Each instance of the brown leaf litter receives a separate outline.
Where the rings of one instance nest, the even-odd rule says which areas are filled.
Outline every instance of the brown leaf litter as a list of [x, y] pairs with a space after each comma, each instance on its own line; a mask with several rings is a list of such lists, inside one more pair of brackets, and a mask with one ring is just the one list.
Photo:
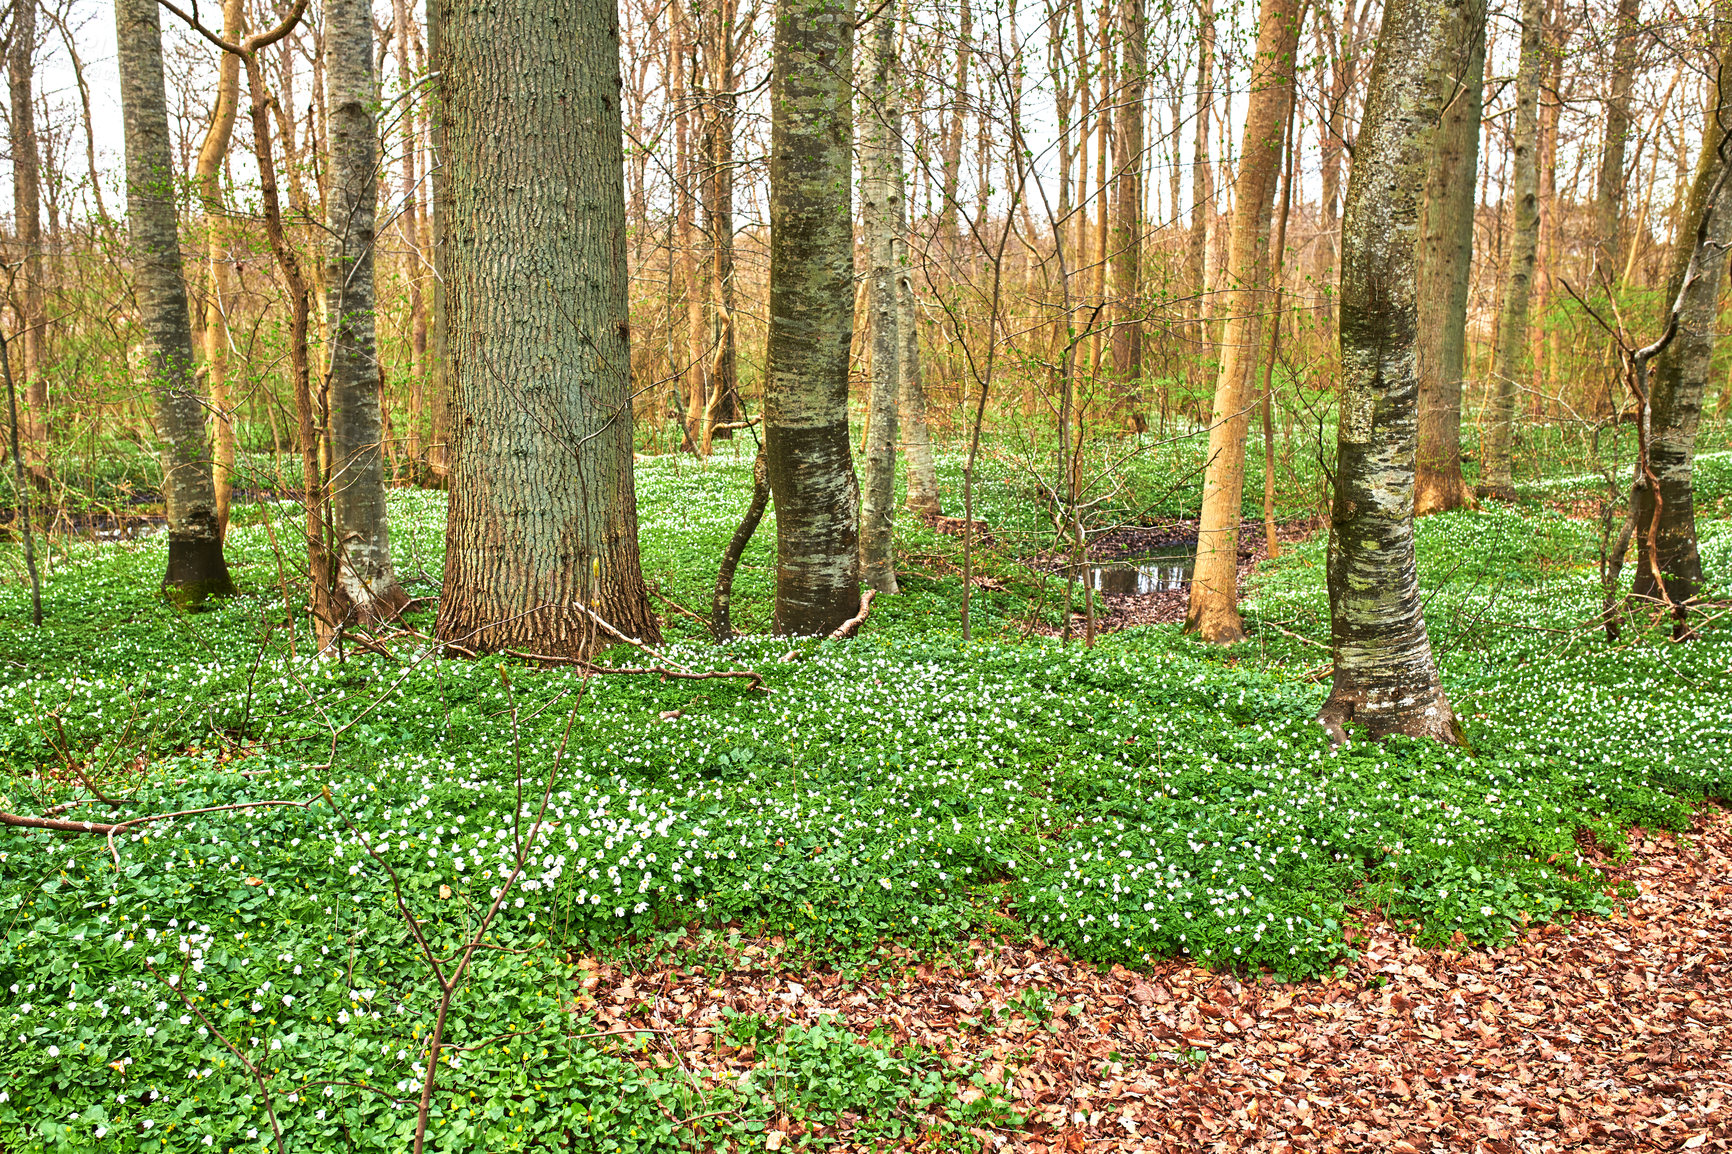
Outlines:
[[[1289, 984], [1206, 971], [1180, 959], [1143, 973], [1097, 970], [1050, 946], [973, 942], [963, 965], [906, 958], [904, 971], [850, 984], [834, 972], [782, 970], [761, 943], [746, 945], [722, 974], [667, 968], [625, 973], [584, 960], [595, 1010], [610, 1028], [655, 1028], [687, 1067], [725, 1076], [751, 1063], [720, 1043], [722, 1007], [809, 1022], [827, 1017], [863, 1035], [881, 1026], [1008, 1081], [1008, 1094], [1028, 1121], [1019, 1131], [980, 1132], [987, 1149], [1027, 1154], [1087, 1151], [1384, 1151], [1409, 1154], [1656, 1150], [1712, 1151], [1732, 1149], [1732, 814], [1705, 807], [1687, 835], [1632, 833], [1630, 859], [1613, 872], [1640, 892], [1619, 915], [1527, 930], [1503, 948], [1486, 951], [1420, 948], [1397, 927], [1368, 915], [1359, 957], [1335, 980]], [[1025, 1016], [1030, 988], [1039, 990], [1053, 1013], [1045, 1022]], [[806, 1136], [790, 1133], [785, 1150], [805, 1147]]]

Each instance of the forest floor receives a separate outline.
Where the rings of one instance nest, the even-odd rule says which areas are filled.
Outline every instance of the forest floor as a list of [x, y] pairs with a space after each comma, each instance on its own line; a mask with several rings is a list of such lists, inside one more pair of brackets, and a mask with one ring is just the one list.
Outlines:
[[[730, 1046], [720, 1027], [725, 1015], [836, 1021], [863, 1035], [880, 1028], [999, 1076], [1009, 1067], [1012, 1101], [1028, 1121], [1020, 1133], [978, 1131], [991, 1147], [1018, 1152], [1254, 1150], [1448, 1152], [1732, 1149], [1732, 813], [1709, 807], [1697, 813], [1688, 832], [1638, 831], [1629, 856], [1607, 870], [1640, 893], [1616, 915], [1528, 929], [1501, 949], [1429, 949], [1373, 911], [1356, 911], [1364, 930], [1355, 960], [1327, 979], [1292, 986], [1167, 960], [1141, 972], [1093, 967], [1043, 943], [970, 942], [967, 955], [952, 962], [912, 961], [896, 982], [863, 983], [768, 963], [781, 941], [748, 943], [719, 968], [596, 968], [586, 986], [605, 1027], [650, 1030], [715, 1080], [736, 1077], [758, 1058], [751, 1046]], [[782, 1116], [771, 1123], [796, 1139], [824, 1136]]]
[[[844, 1150], [1422, 1150], [1721, 1149], [1732, 1048], [1727, 957], [1732, 865], [1732, 629], [1673, 645], [1664, 622], [1633, 612], [1615, 645], [1599, 629], [1598, 527], [1546, 504], [1593, 497], [1573, 482], [1534, 481], [1519, 504], [1424, 518], [1416, 533], [1428, 632], [1469, 749], [1402, 740], [1331, 747], [1313, 720], [1327, 683], [1329, 622], [1314, 486], [1284, 495], [1282, 556], [1262, 561], [1260, 522], [1246, 522], [1242, 611], [1250, 640], [1221, 651], [1174, 627], [1183, 590], [1104, 600], [1096, 645], [1062, 640], [1066, 592], [1038, 488], [1001, 460], [982, 462], [967, 602], [955, 524], [898, 524], [899, 595], [877, 599], [859, 636], [841, 644], [771, 637], [775, 533], [767, 521], [743, 556], [734, 591], [737, 640], [717, 647], [695, 619], [749, 493], [749, 455], [707, 461], [660, 457], [637, 464], [642, 562], [664, 612], [659, 662], [716, 677], [696, 681], [449, 656], [427, 638], [443, 565], [444, 494], [392, 492], [392, 549], [416, 608], [400, 629], [332, 660], [307, 653], [289, 506], [240, 505], [225, 546], [241, 595], [186, 614], [157, 597], [167, 541], [42, 542], [44, 626], [33, 628], [14, 545], [0, 541], [0, 812], [123, 824], [113, 833], [0, 829], [0, 1154], [275, 1154], [326, 1154], [410, 1148], [426, 1080], [429, 1030], [445, 1021], [426, 1117], [429, 1150], [458, 1152]], [[1196, 515], [1198, 446], [1136, 460], [1090, 560], [1172, 566]], [[1732, 458], [1706, 454], [1696, 475], [1709, 596], [1732, 589]], [[441, 1017], [441, 975], [472, 949]], [[961, 457], [943, 455], [940, 481], [955, 494]]]

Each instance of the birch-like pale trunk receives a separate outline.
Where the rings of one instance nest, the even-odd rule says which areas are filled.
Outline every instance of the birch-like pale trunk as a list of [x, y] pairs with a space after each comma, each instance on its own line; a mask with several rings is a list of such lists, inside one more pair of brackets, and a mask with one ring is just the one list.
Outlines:
[[851, 83], [854, 10], [842, 0], [777, 0], [774, 15], [770, 181], [770, 294], [765, 401], [767, 471], [776, 512], [778, 558], [775, 621], [780, 634], [828, 636], [859, 609], [859, 496], [848, 431], [848, 363], [853, 321], [852, 134]]
[[1436, 135], [1421, 213], [1418, 256], [1418, 448], [1415, 507], [1419, 516], [1470, 506], [1475, 502], [1461, 471], [1460, 433], [1466, 364], [1466, 325], [1474, 235], [1479, 140], [1483, 102], [1487, 10], [1486, 0], [1466, 0], [1444, 11], [1444, 54], [1436, 63], [1433, 78], [1444, 110]]
[[1441, 110], [1434, 64], [1448, 51], [1446, 5], [1434, 0], [1390, 0], [1385, 9], [1349, 181], [1344, 212], [1339, 326], [1342, 371], [1335, 484], [1327, 568], [1334, 659], [1332, 688], [1318, 718], [1336, 743], [1346, 739], [1348, 722], [1363, 724], [1374, 740], [1396, 732], [1459, 744], [1462, 734], [1441, 685], [1424, 624], [1414, 550], [1414, 475], [1416, 450], [1418, 285], [1415, 257], [1422, 195]]
[[870, 385], [860, 537], [861, 579], [881, 595], [897, 593], [893, 543], [900, 344], [898, 330], [897, 226], [902, 216], [895, 173], [901, 169], [899, 90], [894, 10], [887, 8], [875, 18], [861, 153], [863, 226], [869, 266]]
[[155, 0], [115, 0], [115, 16], [125, 141], [128, 215], [136, 300], [146, 337], [163, 463], [169, 549], [163, 592], [178, 605], [195, 605], [207, 598], [235, 592], [222, 550], [222, 534], [216, 513], [211, 448], [204, 420], [204, 405], [197, 388], [189, 312], [179, 242], [172, 153], [163, 69], [160, 19]]
[[1245, 638], [1238, 610], [1238, 548], [1249, 412], [1256, 396], [1253, 386], [1263, 344], [1264, 312], [1269, 306], [1269, 244], [1275, 195], [1284, 157], [1286, 119], [1291, 108], [1299, 17], [1297, 0], [1262, 0], [1256, 60], [1247, 107], [1225, 290], [1221, 364], [1217, 380], [1205, 470], [1196, 559], [1185, 629], [1215, 644], [1231, 644]]
[[620, 61], [616, 14], [611, 0], [486, 0], [444, 7], [439, 69], [450, 201], [448, 215], [451, 368], [457, 405], [445, 578], [437, 628], [441, 640], [474, 652], [516, 649], [580, 658], [614, 643], [594, 622], [593, 612], [627, 635], [654, 641], [659, 633], [640, 569], [633, 471]]
[[[1631, 492], [1631, 508], [1635, 527], [1633, 596], [1668, 604], [1674, 618], [1674, 633], [1680, 640], [1694, 635], [1687, 624], [1689, 608], [1703, 577], [1694, 516], [1693, 473], [1695, 442], [1715, 347], [1718, 303], [1725, 279], [1728, 246], [1732, 246], [1732, 196], [1721, 176], [1727, 162], [1726, 128], [1732, 121], [1732, 93], [1714, 88], [1706, 110], [1702, 146], [1686, 206], [1680, 243], [1675, 247], [1665, 300], [1677, 305], [1676, 335], [1652, 362], [1647, 407], [1648, 475], [1638, 467]], [[1728, 52], [1724, 40], [1720, 47], [1723, 60]]]
[[375, 258], [378, 175], [376, 156], [378, 92], [373, 69], [373, 29], [369, 0], [326, 0], [325, 17], [330, 150], [327, 207], [326, 269], [328, 326], [331, 337], [329, 372], [331, 467], [328, 479], [336, 540], [337, 567], [333, 608], [339, 618], [371, 622], [394, 618], [408, 602], [394, 575], [388, 526], [382, 452], [381, 373], [375, 345]]
[[[222, 170], [228, 155], [238, 108], [241, 64], [238, 56], [224, 51], [218, 59], [218, 86], [211, 119], [197, 157], [194, 183], [205, 213], [209, 293], [203, 320], [204, 371], [214, 420], [214, 491], [219, 530], [225, 537], [229, 522], [236, 455], [235, 417], [228, 390], [228, 353], [229, 335], [227, 310], [236, 293], [227, 246], [230, 236], [228, 215], [222, 192]], [[231, 42], [239, 42], [245, 35], [244, 0], [223, 0], [223, 36]]]
[[1518, 70], [1512, 138], [1512, 216], [1497, 339], [1492, 368], [1492, 388], [1482, 450], [1481, 495], [1513, 501], [1513, 446], [1518, 382], [1526, 349], [1540, 224], [1538, 206], [1539, 87], [1545, 62], [1543, 31], [1544, 0], [1523, 0], [1521, 53]]
[[48, 476], [49, 397], [41, 366], [45, 319], [42, 288], [41, 183], [40, 148], [35, 124], [34, 67], [36, 16], [39, 0], [14, 0], [7, 62], [10, 103], [10, 137], [13, 184], [14, 227], [23, 260], [17, 277], [16, 299], [20, 323], [16, 338], [19, 347], [26, 405], [21, 432], [26, 459], [36, 484], [45, 486]]

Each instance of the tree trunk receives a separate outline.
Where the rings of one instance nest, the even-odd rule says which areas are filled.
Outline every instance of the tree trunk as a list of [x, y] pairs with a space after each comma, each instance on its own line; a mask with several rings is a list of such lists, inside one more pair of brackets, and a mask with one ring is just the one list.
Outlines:
[[1268, 305], [1268, 250], [1275, 194], [1284, 159], [1285, 123], [1291, 106], [1299, 17], [1297, 0], [1262, 0], [1256, 62], [1248, 99], [1225, 297], [1222, 360], [1216, 387], [1203, 493], [1196, 560], [1185, 628], [1207, 641], [1227, 645], [1245, 638], [1237, 609], [1237, 559], [1249, 410], [1257, 395], [1252, 388], [1262, 346], [1263, 314]]
[[[215, 421], [214, 500], [220, 535], [226, 536], [230, 516], [236, 448], [234, 414], [228, 391], [228, 304], [235, 294], [227, 247], [229, 224], [221, 186], [222, 170], [228, 155], [238, 108], [241, 60], [232, 53], [223, 52], [218, 61], [218, 85], [211, 121], [199, 151], [195, 173], [195, 186], [204, 210], [207, 236], [207, 264], [210, 280], [203, 330], [205, 376]], [[244, 0], [223, 0], [223, 35], [229, 42], [239, 42], [245, 34]]]
[[[1716, 317], [1732, 236], [1732, 195], [1722, 183], [1713, 202], [1709, 198], [1727, 163], [1726, 125], [1732, 121], [1732, 91], [1715, 88], [1706, 110], [1702, 148], [1689, 194], [1665, 300], [1678, 308], [1675, 338], [1653, 361], [1647, 417], [1648, 465], [1652, 478], [1638, 469], [1630, 498], [1638, 557], [1631, 591], [1635, 597], [1667, 602], [1673, 608], [1675, 637], [1688, 638], [1687, 612], [1703, 577], [1694, 518], [1693, 467], [1695, 441], [1716, 341]], [[1728, 29], [1719, 34], [1721, 60], [1725, 60]]]
[[1522, 38], [1513, 129], [1512, 193], [1512, 224], [1492, 374], [1493, 386], [1483, 448], [1481, 495], [1513, 501], [1513, 445], [1518, 379], [1526, 346], [1538, 240], [1538, 96], [1544, 62], [1543, 0], [1522, 0]]
[[[428, 131], [430, 179], [430, 245], [432, 272], [432, 289], [429, 368], [427, 385], [431, 432], [427, 453], [429, 471], [442, 482], [448, 482], [453, 432], [457, 422], [455, 385], [450, 356], [449, 300], [446, 287], [453, 273], [447, 236], [447, 206], [450, 195], [449, 173], [446, 168], [446, 136], [444, 114], [444, 79], [436, 79], [425, 103]], [[432, 0], [426, 5], [427, 55], [435, 73], [444, 56], [443, 37], [445, 0]]]
[[149, 345], [152, 382], [156, 396], [158, 433], [163, 445], [164, 487], [170, 556], [162, 590], [178, 605], [195, 605], [207, 598], [235, 592], [222, 551], [222, 537], [216, 513], [211, 454], [202, 401], [197, 392], [189, 313], [182, 269], [161, 44], [161, 28], [155, 0], [116, 0], [115, 13], [125, 137], [128, 212], [137, 303]]
[[1640, 0], [1617, 0], [1616, 29], [1608, 97], [1605, 109], [1605, 133], [1594, 208], [1594, 227], [1593, 284], [1610, 289], [1616, 287], [1619, 269], [1619, 235], [1625, 188], [1625, 154], [1630, 124], [1631, 100], [1639, 46]]
[[372, 622], [394, 618], [408, 601], [395, 579], [390, 546], [382, 459], [381, 372], [376, 352], [374, 261], [378, 185], [376, 148], [378, 95], [373, 70], [373, 31], [369, 0], [326, 0], [327, 74], [331, 157], [327, 209], [327, 305], [331, 337], [330, 374], [332, 467], [329, 477], [337, 559], [334, 610], [338, 618]]
[[[699, 453], [706, 452], [710, 406], [710, 333], [706, 313], [708, 298], [699, 265], [695, 221], [699, 187], [712, 177], [706, 160], [694, 156], [694, 141], [703, 136], [703, 92], [687, 90], [687, 79], [695, 79], [697, 51], [686, 6], [674, 5], [670, 10], [667, 69], [669, 79], [668, 92], [673, 115], [674, 159], [675, 236], [678, 248], [677, 260], [686, 313], [686, 366], [683, 376], [686, 398], [686, 446]], [[693, 132], [693, 120], [698, 122], [698, 132]]]
[[1484, 83], [1487, 8], [1484, 0], [1464, 0], [1444, 10], [1444, 55], [1437, 62], [1432, 81], [1438, 88], [1442, 117], [1437, 131], [1421, 214], [1417, 255], [1417, 302], [1418, 452], [1414, 511], [1419, 516], [1473, 505], [1473, 498], [1462, 475], [1460, 455], [1461, 410], [1466, 368], [1466, 321], [1472, 259], [1477, 166]]
[[1332, 689], [1318, 717], [1335, 742], [1344, 741], [1349, 720], [1365, 725], [1374, 740], [1396, 732], [1459, 744], [1462, 735], [1441, 685], [1422, 617], [1414, 551], [1413, 508], [1417, 394], [1415, 375], [1418, 313], [1415, 256], [1420, 201], [1440, 113], [1434, 63], [1449, 51], [1444, 9], [1425, 0], [1390, 0], [1385, 11], [1349, 183], [1344, 217], [1340, 306], [1342, 385], [1333, 512], [1327, 566], [1334, 658]]
[[48, 384], [41, 370], [45, 319], [43, 309], [40, 209], [41, 172], [33, 93], [36, 14], [39, 0], [15, 0], [8, 58], [15, 228], [22, 261], [17, 280], [18, 335], [26, 408], [20, 430], [27, 461], [36, 484], [45, 486], [48, 475]]
[[958, 219], [961, 158], [968, 90], [969, 54], [972, 35], [972, 9], [970, 0], [960, 0], [959, 26], [956, 43], [956, 69], [941, 159], [943, 201], [940, 207], [940, 232], [942, 245], [953, 277], [959, 239]]
[[703, 187], [705, 220], [712, 248], [709, 282], [715, 319], [710, 377], [709, 419], [706, 423], [704, 451], [708, 452], [708, 439], [730, 439], [734, 431], [723, 426], [738, 421], [741, 414], [737, 385], [734, 250], [734, 160], [739, 76], [740, 38], [752, 30], [736, 28], [737, 0], [720, 0], [705, 43], [710, 105], [703, 144], [708, 171]]
[[776, 625], [779, 633], [826, 636], [857, 612], [859, 605], [858, 487], [850, 455], [848, 420], [848, 361], [852, 330], [851, 92], [853, 9], [818, 11], [796, 0], [777, 0], [771, 85], [770, 290], [765, 407], [767, 469], [777, 517]]
[[1119, 0], [1119, 20], [1123, 54], [1121, 82], [1125, 94], [1117, 116], [1116, 226], [1112, 244], [1115, 324], [1113, 336], [1113, 368], [1132, 426], [1139, 434], [1148, 426], [1141, 395], [1143, 333], [1140, 315], [1140, 276], [1143, 226], [1145, 126], [1144, 96], [1147, 83], [1146, 15], [1143, 0]]
[[521, 649], [579, 658], [612, 644], [591, 614], [631, 636], [653, 641], [659, 634], [640, 569], [633, 469], [619, 50], [615, 9], [609, 0], [483, 0], [445, 8], [439, 57], [449, 190], [451, 353], [459, 424], [455, 430], [445, 581], [437, 628], [441, 640], [471, 650]]
[[887, 7], [874, 18], [873, 54], [864, 121], [866, 136], [861, 149], [863, 229], [868, 262], [871, 351], [870, 389], [860, 536], [861, 579], [877, 593], [897, 593], [893, 545], [894, 501], [899, 373], [897, 227], [902, 215], [895, 174], [902, 166], [899, 72], [896, 59], [895, 12]]
[[[1187, 283], [1192, 296], [1188, 314], [1193, 321], [1201, 322], [1208, 314], [1207, 254], [1208, 222], [1215, 210], [1209, 141], [1214, 102], [1213, 77], [1215, 31], [1213, 0], [1199, 0], [1197, 81], [1192, 169], [1192, 209], [1187, 256]], [[1205, 324], [1197, 323], [1193, 329], [1195, 344], [1193, 355], [1197, 361], [1207, 361], [1209, 353]]]
[[408, 0], [393, 0], [393, 30], [399, 89], [402, 94], [402, 107], [394, 110], [400, 121], [400, 182], [401, 198], [399, 228], [405, 255], [404, 265], [411, 331], [411, 366], [407, 431], [404, 447], [418, 474], [423, 462], [422, 424], [425, 419], [428, 339], [428, 325], [422, 287], [422, 256], [420, 250], [419, 194], [415, 158], [418, 118], [413, 114], [420, 103], [410, 95], [415, 81], [410, 62], [410, 41], [413, 19]]

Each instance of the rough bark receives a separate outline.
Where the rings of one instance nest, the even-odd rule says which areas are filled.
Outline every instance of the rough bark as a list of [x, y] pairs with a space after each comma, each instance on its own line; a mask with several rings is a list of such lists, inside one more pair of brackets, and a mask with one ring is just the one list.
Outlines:
[[1625, 187], [1625, 155], [1630, 125], [1631, 99], [1639, 44], [1640, 0], [1619, 0], [1616, 15], [1615, 41], [1604, 120], [1604, 139], [1594, 207], [1594, 249], [1593, 282], [1596, 286], [1615, 287], [1619, 267], [1620, 227]]
[[1512, 216], [1497, 339], [1492, 370], [1492, 387], [1483, 448], [1481, 494], [1503, 500], [1513, 499], [1513, 447], [1518, 379], [1526, 349], [1539, 229], [1538, 196], [1538, 98], [1544, 60], [1543, 0], [1522, 0], [1522, 37], [1512, 137]]
[[146, 335], [164, 472], [164, 489], [170, 553], [162, 590], [177, 604], [195, 605], [207, 598], [235, 592], [222, 551], [221, 532], [216, 513], [211, 448], [204, 421], [204, 406], [197, 390], [189, 311], [182, 269], [162, 57], [160, 21], [155, 0], [116, 0], [115, 13], [125, 139], [128, 214], [137, 306]]
[[1340, 310], [1342, 382], [1334, 498], [1327, 566], [1334, 660], [1332, 689], [1318, 716], [1334, 741], [1344, 740], [1348, 721], [1362, 723], [1374, 739], [1396, 732], [1459, 744], [1462, 735], [1440, 682], [1423, 620], [1414, 553], [1413, 508], [1416, 424], [1417, 281], [1415, 255], [1420, 200], [1441, 109], [1432, 70], [1447, 50], [1445, 6], [1432, 0], [1390, 0], [1384, 11], [1344, 212]]
[[632, 454], [619, 40], [616, 11], [607, 0], [487, 0], [444, 8], [439, 68], [449, 194], [451, 368], [460, 422], [454, 431], [446, 574], [437, 627], [439, 638], [471, 650], [530, 649], [538, 653], [580, 657], [611, 644], [590, 614], [646, 642], [658, 634], [639, 564]]
[[1418, 297], [1418, 452], [1415, 499], [1416, 516], [1471, 506], [1474, 499], [1461, 471], [1460, 430], [1466, 359], [1466, 323], [1472, 257], [1478, 157], [1484, 82], [1487, 7], [1484, 0], [1468, 0], [1444, 10], [1444, 50], [1431, 76], [1443, 110], [1434, 145], [1421, 212], [1417, 259]]
[[875, 17], [870, 78], [863, 124], [862, 173], [863, 227], [869, 266], [870, 386], [860, 538], [861, 578], [878, 593], [897, 593], [893, 540], [900, 345], [898, 327], [897, 227], [902, 215], [895, 174], [901, 167], [901, 127], [896, 56], [894, 12], [888, 8]]
[[[195, 186], [205, 214], [207, 238], [207, 268], [210, 280], [202, 333], [206, 384], [214, 417], [214, 492], [219, 531], [225, 537], [230, 518], [236, 443], [228, 386], [228, 302], [234, 297], [234, 279], [227, 250], [228, 216], [221, 185], [223, 165], [227, 159], [238, 109], [241, 59], [232, 53], [222, 52], [218, 61], [218, 85], [210, 123], [199, 151], [195, 171]], [[236, 43], [245, 35], [244, 0], [223, 0], [223, 36]]]
[[1145, 126], [1145, 90], [1147, 86], [1147, 32], [1144, 0], [1119, 0], [1118, 15], [1122, 45], [1122, 98], [1117, 116], [1117, 159], [1115, 228], [1112, 240], [1115, 321], [1112, 346], [1114, 374], [1133, 428], [1140, 433], [1148, 426], [1141, 393], [1143, 331], [1140, 314], [1140, 280], [1143, 226]]
[[[1721, 182], [1727, 159], [1726, 125], [1732, 122], [1732, 92], [1716, 88], [1706, 111], [1702, 147], [1686, 204], [1680, 243], [1675, 247], [1665, 300], [1676, 303], [1676, 335], [1654, 360], [1648, 390], [1647, 472], [1638, 469], [1630, 496], [1636, 551], [1632, 595], [1668, 604], [1673, 611], [1675, 636], [1690, 637], [1687, 612], [1703, 577], [1694, 518], [1693, 469], [1695, 442], [1716, 341], [1716, 316], [1732, 238], [1732, 195]], [[1724, 30], [1720, 54], [1727, 56]]]
[[1221, 363], [1215, 393], [1203, 492], [1196, 561], [1185, 628], [1210, 643], [1229, 644], [1245, 638], [1237, 608], [1238, 538], [1241, 521], [1246, 439], [1270, 287], [1268, 281], [1269, 243], [1275, 197], [1284, 155], [1286, 119], [1293, 102], [1294, 64], [1298, 33], [1297, 0], [1262, 0], [1256, 60], [1248, 101], [1225, 294]]
[[408, 601], [393, 573], [383, 471], [380, 372], [375, 339], [375, 237], [378, 188], [376, 147], [378, 94], [373, 71], [373, 31], [369, 0], [326, 0], [327, 75], [331, 156], [327, 210], [327, 310], [331, 340], [329, 381], [332, 466], [329, 477], [337, 559], [334, 611], [342, 618], [369, 622], [394, 618]]
[[853, 16], [851, 5], [777, 0], [771, 85], [770, 292], [765, 409], [767, 469], [777, 515], [776, 627], [780, 633], [826, 636], [859, 608], [858, 487], [850, 454], [848, 423], [848, 358], [852, 334], [851, 99]]
[[34, 85], [34, 61], [38, 0], [15, 0], [8, 57], [14, 222], [22, 259], [17, 277], [16, 300], [21, 322], [15, 339], [19, 347], [26, 405], [21, 432], [28, 464], [36, 484], [46, 484], [48, 471], [49, 396], [41, 365], [45, 318], [43, 313], [40, 148], [35, 124]]

